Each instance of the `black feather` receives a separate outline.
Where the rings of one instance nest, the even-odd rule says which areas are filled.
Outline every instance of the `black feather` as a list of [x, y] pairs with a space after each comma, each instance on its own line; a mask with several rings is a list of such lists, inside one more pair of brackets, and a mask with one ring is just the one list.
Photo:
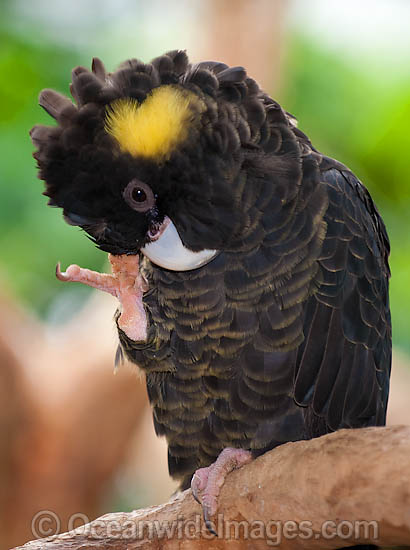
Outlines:
[[[116, 360], [121, 360], [122, 353], [144, 370], [157, 434], [167, 437], [169, 472], [186, 488], [196, 468], [209, 465], [227, 445], [249, 449], [256, 456], [284, 442], [315, 437], [340, 428], [385, 424], [391, 357], [391, 327], [388, 301], [389, 245], [386, 229], [367, 190], [344, 165], [319, 153], [305, 134], [296, 128], [295, 119], [263, 91], [244, 69], [212, 61], [190, 65], [185, 52], [174, 49], [146, 64], [137, 59], [130, 59], [108, 75], [101, 60], [94, 58], [91, 72], [81, 66], [73, 70], [71, 93], [78, 107], [55, 91], [45, 90], [40, 96], [40, 105], [58, 121], [58, 127], [35, 126], [31, 132], [41, 179], [45, 180], [49, 205], [61, 207], [68, 223], [82, 227], [99, 248], [115, 254], [136, 254], [147, 241], [148, 229], [159, 226], [166, 215], [172, 219], [186, 248], [191, 250], [216, 249], [220, 253], [207, 265], [191, 271], [175, 272], [162, 269], [144, 260], [142, 269], [151, 289], [143, 297], [149, 322], [147, 342], [133, 342], [119, 328], [120, 346]], [[171, 84], [196, 95], [202, 108], [193, 111], [187, 134], [163, 160], [124, 153], [104, 128], [106, 112], [116, 98], [133, 98], [142, 103], [156, 87]], [[151, 187], [156, 206], [146, 213], [136, 212], [124, 201], [124, 189], [134, 178]]]

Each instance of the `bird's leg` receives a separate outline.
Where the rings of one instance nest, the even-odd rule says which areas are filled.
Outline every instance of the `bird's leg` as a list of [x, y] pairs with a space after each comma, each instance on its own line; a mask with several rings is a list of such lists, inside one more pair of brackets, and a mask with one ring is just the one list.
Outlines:
[[61, 272], [59, 263], [56, 268], [56, 275], [59, 280], [66, 282], [79, 282], [109, 293], [117, 297], [121, 303], [122, 309], [118, 322], [118, 327], [133, 341], [145, 341], [147, 337], [147, 324], [146, 313], [142, 301], [143, 293], [149, 289], [147, 283], [140, 273], [139, 268], [139, 257], [135, 255], [109, 255], [109, 260], [111, 264], [112, 274], [100, 273], [74, 265], [70, 265], [65, 272]]
[[115, 256], [110, 254], [109, 259], [114, 277], [118, 280], [117, 296], [122, 306], [122, 310], [118, 322], [119, 327], [132, 341], [145, 341], [147, 338], [147, 319], [145, 310], [142, 299], [144, 294], [148, 289], [148, 284], [141, 274], [139, 268], [139, 257], [134, 255], [123, 255]]
[[216, 461], [208, 467], [198, 469], [193, 476], [191, 483], [191, 487], [194, 498], [202, 505], [204, 519], [207, 527], [212, 533], [217, 534], [212, 526], [211, 518], [216, 514], [219, 494], [226, 477], [230, 472], [248, 463], [252, 460], [252, 456], [250, 452], [243, 449], [225, 448], [219, 455]]

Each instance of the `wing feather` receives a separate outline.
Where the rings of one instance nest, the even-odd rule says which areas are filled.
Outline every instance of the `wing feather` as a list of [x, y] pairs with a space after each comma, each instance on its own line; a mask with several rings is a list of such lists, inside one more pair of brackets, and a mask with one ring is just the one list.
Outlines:
[[391, 360], [391, 331], [388, 301], [388, 241], [383, 223], [369, 195], [362, 185], [350, 172], [331, 168], [321, 175], [329, 191], [329, 207], [325, 217], [327, 232], [319, 261], [320, 277], [316, 294], [311, 297], [305, 315], [304, 330], [306, 337], [299, 352], [300, 360], [296, 367], [294, 393], [296, 402], [312, 408], [314, 413], [325, 420], [328, 431], [340, 428], [383, 424], [385, 419]]

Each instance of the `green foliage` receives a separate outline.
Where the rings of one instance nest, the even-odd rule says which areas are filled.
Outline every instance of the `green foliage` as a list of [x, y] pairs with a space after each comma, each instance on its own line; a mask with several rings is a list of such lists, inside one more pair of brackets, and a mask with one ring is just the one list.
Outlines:
[[[81, 56], [50, 44], [30, 44], [0, 29], [0, 76], [0, 148], [2, 159], [0, 166], [0, 226], [1, 274], [2, 282], [27, 304], [44, 314], [56, 296], [62, 289], [62, 285], [53, 276], [56, 261], [61, 260], [64, 266], [68, 263], [81, 263], [92, 268], [101, 268], [106, 256], [94, 248], [82, 235], [65, 224], [59, 211], [46, 208], [47, 199], [42, 195], [43, 185], [36, 177], [35, 161], [31, 156], [33, 149], [29, 136], [29, 129], [36, 123], [51, 124], [51, 119], [37, 104], [38, 93], [42, 88], [49, 87], [68, 93], [69, 76], [73, 66], [80, 64]], [[72, 290], [63, 288], [63, 292], [71, 294]]]
[[316, 145], [330, 155], [337, 155], [354, 170], [359, 170], [374, 195], [381, 200], [394, 204], [410, 199], [410, 165], [406, 156], [410, 146], [410, 135], [406, 128], [410, 118], [410, 73], [403, 71], [403, 77], [375, 74], [345, 60], [337, 54], [324, 51], [322, 47], [301, 39], [295, 39], [291, 48], [284, 79], [288, 84], [281, 97], [287, 110], [294, 111], [300, 122], [299, 127], [306, 131]]

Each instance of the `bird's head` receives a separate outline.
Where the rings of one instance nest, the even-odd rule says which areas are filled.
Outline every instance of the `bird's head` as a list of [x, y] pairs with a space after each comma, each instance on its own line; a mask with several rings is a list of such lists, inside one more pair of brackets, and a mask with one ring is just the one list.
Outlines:
[[193, 269], [211, 260], [219, 251], [230, 247], [241, 232], [248, 206], [244, 197], [244, 162], [259, 149], [264, 138], [269, 139], [264, 95], [241, 67], [230, 68], [221, 63], [211, 62], [190, 65], [184, 51], [173, 51], [146, 64], [136, 60], [128, 60], [113, 73], [107, 73], [101, 61], [94, 58], [91, 72], [81, 66], [73, 70], [71, 92], [76, 103], [52, 90], [42, 90], [38, 103], [58, 122], [56, 127], [35, 126], [30, 133], [37, 150], [34, 154], [39, 166], [39, 177], [45, 181], [49, 205], [62, 208], [66, 221], [85, 230], [100, 249], [115, 254], [136, 254], [141, 250], [156, 264], [169, 269], [180, 270]]

